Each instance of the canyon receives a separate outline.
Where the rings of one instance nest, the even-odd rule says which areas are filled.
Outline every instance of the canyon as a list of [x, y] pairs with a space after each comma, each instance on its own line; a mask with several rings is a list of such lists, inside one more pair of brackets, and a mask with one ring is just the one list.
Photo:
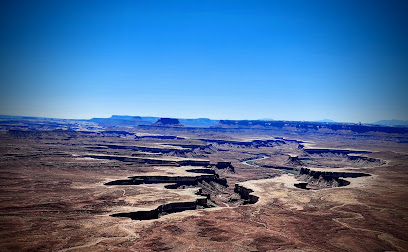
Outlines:
[[325, 125], [314, 123], [285, 122], [221, 121], [217, 124], [211, 121], [211, 128], [183, 126], [178, 119], [165, 118], [152, 122], [149, 118], [129, 117], [113, 117], [109, 119], [94, 119], [89, 122], [27, 119], [0, 120], [0, 169], [0, 220], [1, 224], [0, 251], [222, 251], [373, 251], [377, 250], [404, 251], [408, 250], [407, 195], [408, 136], [403, 128], [352, 126]]

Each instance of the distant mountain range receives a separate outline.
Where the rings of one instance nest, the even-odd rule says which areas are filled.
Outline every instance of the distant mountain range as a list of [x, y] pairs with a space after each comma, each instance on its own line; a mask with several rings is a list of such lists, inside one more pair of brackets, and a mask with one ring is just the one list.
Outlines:
[[[93, 118], [88, 121], [95, 122], [103, 126], [121, 126], [150, 125], [158, 121], [161, 117], [143, 117], [139, 116], [117, 115], [113, 115], [108, 118]], [[210, 127], [218, 124], [221, 120], [213, 120], [208, 118], [204, 118], [186, 119], [178, 118], [181, 124], [187, 127]], [[382, 120], [371, 123], [367, 123], [366, 125], [373, 125], [396, 126], [408, 126], [408, 120], [402, 120], [393, 119], [389, 120]], [[25, 119], [58, 120], [78, 120], [76, 119], [65, 119], [51, 118], [28, 116], [20, 116], [0, 115], [0, 119]], [[325, 119], [321, 120], [313, 121], [310, 122], [323, 123], [346, 124], [351, 124], [346, 122], [337, 122], [333, 120], [329, 119]], [[272, 119], [268, 118], [263, 118], [254, 121], [277, 121]], [[80, 121], [87, 121], [89, 120], [83, 119], [77, 119]], [[240, 120], [243, 121], [249, 121], [247, 120]]]
[[330, 119], [324, 119], [322, 120], [314, 121], [314, 122], [329, 123], [337, 123], [337, 122]]
[[239, 129], [266, 129], [283, 130], [305, 132], [322, 132], [320, 131], [336, 133], [337, 132], [348, 132], [363, 133], [376, 132], [391, 133], [404, 134], [408, 133], [408, 127], [392, 127], [380, 125], [366, 125], [351, 123], [325, 123], [319, 122], [297, 121], [272, 121], [250, 120], [222, 120], [217, 124], [211, 128]]
[[393, 120], [381, 120], [373, 123], [373, 124], [380, 125], [389, 125], [402, 126], [406, 126], [408, 125], [408, 121], [392, 119]]

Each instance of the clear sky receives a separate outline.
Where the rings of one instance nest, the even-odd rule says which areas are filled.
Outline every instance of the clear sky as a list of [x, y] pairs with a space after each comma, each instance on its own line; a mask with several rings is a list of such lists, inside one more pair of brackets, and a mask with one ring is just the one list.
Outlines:
[[113, 114], [188, 118], [207, 117], [215, 119], [253, 119], [268, 118], [284, 120], [317, 120], [328, 118], [336, 121], [357, 122], [372, 122], [383, 119], [408, 119], [408, 1], [387, 0], [351, 1], [346, 0], [298, 1], [256, 1], [170, 1], [74, 1], [0, 0], [0, 114], [68, 118], [108, 117]]

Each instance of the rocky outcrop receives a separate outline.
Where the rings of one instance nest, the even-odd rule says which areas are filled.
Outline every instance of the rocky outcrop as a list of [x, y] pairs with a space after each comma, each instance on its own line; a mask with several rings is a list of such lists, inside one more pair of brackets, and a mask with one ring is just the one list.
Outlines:
[[308, 183], [304, 182], [305, 183], [297, 183], [293, 185], [298, 188], [303, 189], [309, 190], [311, 188], [307, 188]]
[[386, 163], [384, 160], [378, 159], [360, 155], [361, 154], [369, 154], [372, 152], [366, 151], [353, 150], [337, 149], [303, 149], [306, 154], [305, 157], [299, 158], [300, 161], [304, 161], [306, 164], [310, 163], [311, 157], [312, 159], [319, 158], [329, 159], [332, 158], [343, 158], [344, 160], [342, 161], [344, 165], [351, 165], [354, 167], [373, 167], [382, 165]]
[[349, 156], [348, 154], [347, 159], [354, 164], [360, 164], [364, 166], [370, 164], [371, 166], [374, 165], [382, 165], [386, 163], [386, 162], [380, 159], [373, 158], [361, 156]]
[[316, 154], [322, 155], [325, 154], [331, 154], [339, 156], [345, 156], [349, 154], [368, 154], [372, 152], [364, 151], [345, 150], [337, 149], [304, 149], [304, 150], [306, 153], [311, 155]]
[[181, 124], [178, 119], [172, 118], [160, 118], [158, 121], [150, 125], [152, 126], [169, 127], [183, 127], [185, 126]]
[[354, 172], [336, 172], [320, 171], [316, 171], [306, 168], [301, 168], [300, 173], [300, 175], [306, 174], [315, 178], [321, 177], [329, 179], [333, 178], [337, 178], [341, 177], [346, 178], [354, 178], [366, 176], [371, 176], [370, 174]]
[[316, 189], [320, 188], [337, 187], [346, 186], [350, 184], [350, 182], [342, 178], [353, 178], [367, 176], [372, 176], [366, 173], [348, 172], [339, 172], [317, 171], [306, 168], [301, 168], [300, 173], [298, 179], [307, 182], [305, 183], [301, 183], [295, 184], [296, 187], [304, 189], [316, 188]]
[[235, 173], [235, 169], [234, 166], [232, 166], [231, 162], [221, 161], [220, 162], [216, 162], [218, 163], [214, 166], [218, 169], [221, 169], [231, 171], [229, 172]]
[[294, 166], [302, 166], [305, 164], [296, 156], [289, 156], [286, 162], [287, 165]]
[[244, 203], [245, 204], [252, 204], [256, 203], [259, 199], [259, 197], [252, 194], [253, 190], [245, 187], [241, 185], [237, 184], [235, 184], [234, 192], [238, 193], [241, 197], [241, 198], [245, 200]]
[[143, 184], [170, 183], [164, 187], [170, 189], [177, 189], [184, 188], [187, 186], [195, 186], [206, 187], [204, 193], [202, 188], [196, 189], [198, 190], [194, 193], [201, 196], [194, 201], [184, 202], [178, 202], [168, 203], [161, 205], [155, 209], [124, 213], [119, 213], [110, 215], [114, 217], [127, 217], [136, 220], [141, 220], [158, 219], [161, 215], [184, 211], [187, 210], [192, 210], [214, 206], [210, 196], [209, 187], [211, 187], [210, 190], [217, 190], [217, 188], [228, 188], [227, 181], [225, 178], [221, 178], [211, 169], [200, 168], [196, 169], [190, 169], [185, 171], [200, 174], [199, 176], [133, 176], [128, 179], [112, 181], [104, 184], [107, 185], [138, 185]]

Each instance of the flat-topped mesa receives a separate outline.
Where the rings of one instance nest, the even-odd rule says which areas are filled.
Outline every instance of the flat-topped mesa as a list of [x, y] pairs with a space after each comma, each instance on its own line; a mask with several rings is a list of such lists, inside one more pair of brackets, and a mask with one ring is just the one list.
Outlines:
[[170, 127], [184, 127], [184, 125], [180, 123], [178, 119], [174, 118], [160, 118], [158, 121], [150, 125], [153, 126]]
[[370, 174], [355, 172], [339, 172], [321, 171], [317, 171], [306, 168], [301, 168], [300, 173], [298, 179], [308, 183], [299, 183], [294, 185], [297, 187], [303, 189], [311, 189], [306, 187], [311, 186], [316, 188], [335, 187], [348, 186], [350, 182], [342, 178], [354, 178], [366, 176], [370, 176]]
[[90, 121], [94, 122], [104, 127], [132, 126], [143, 125], [148, 125], [149, 123], [150, 122], [144, 120], [139, 116], [125, 116], [113, 115], [109, 118], [92, 118]]
[[328, 180], [330, 179], [342, 177], [345, 178], [354, 178], [366, 176], [372, 176], [369, 174], [358, 172], [346, 172], [340, 171], [336, 172], [324, 171], [317, 171], [306, 168], [301, 168], [300, 173], [300, 175], [307, 175], [311, 176], [315, 178], [323, 177], [323, 178]]
[[350, 154], [367, 154], [372, 153], [368, 151], [350, 150], [332, 149], [327, 149], [319, 148], [317, 149], [304, 149], [305, 152], [310, 155], [316, 155], [314, 154], [321, 155], [326, 155], [330, 154], [340, 156], [346, 156]]

